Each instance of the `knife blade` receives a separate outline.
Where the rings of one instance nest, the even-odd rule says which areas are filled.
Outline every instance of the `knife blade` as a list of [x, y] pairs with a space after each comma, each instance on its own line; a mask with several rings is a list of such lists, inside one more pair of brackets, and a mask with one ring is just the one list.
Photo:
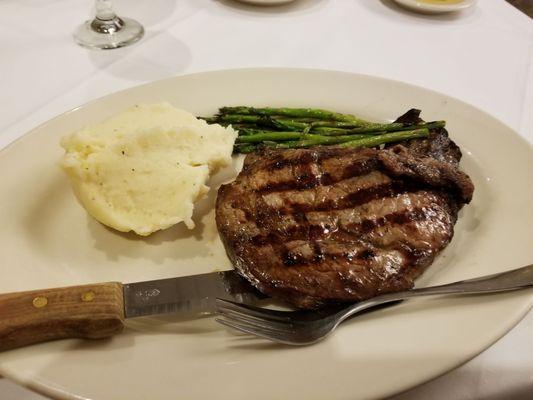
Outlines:
[[249, 303], [265, 298], [248, 283], [233, 271], [224, 271], [197, 275], [124, 284], [117, 282], [102, 283], [4, 294], [0, 294], [0, 351], [51, 340], [69, 338], [80, 338], [95, 339], [108, 337], [121, 332], [124, 327], [124, 320], [128, 318], [167, 313], [179, 313], [191, 318], [198, 317], [215, 312], [215, 298], [230, 299], [241, 302]]
[[265, 297], [234, 271], [225, 271], [197, 275], [132, 283], [123, 286], [124, 300], [124, 313], [126, 318], [169, 313], [185, 313], [189, 315], [197, 313], [203, 315], [214, 312], [216, 308], [215, 303], [216, 298], [223, 298], [245, 303], [253, 302]]

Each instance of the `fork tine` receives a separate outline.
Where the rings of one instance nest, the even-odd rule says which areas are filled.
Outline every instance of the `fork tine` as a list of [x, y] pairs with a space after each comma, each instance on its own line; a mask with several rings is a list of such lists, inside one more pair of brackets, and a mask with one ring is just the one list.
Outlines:
[[287, 323], [281, 323], [273, 321], [266, 321], [255, 317], [240, 313], [236, 313], [235, 311], [231, 310], [227, 310], [219, 307], [218, 311], [219, 315], [229, 320], [240, 323], [245, 323], [253, 327], [257, 327], [273, 331], [290, 333], [294, 331], [294, 325]]
[[261, 337], [265, 339], [280, 343], [289, 344], [293, 343], [285, 336], [269, 332], [262, 331], [248, 325], [239, 324], [235, 322], [225, 320], [221, 318], [215, 318], [215, 321], [230, 328], [235, 329], [241, 332]]
[[218, 307], [223, 306], [234, 311], [248, 314], [265, 320], [282, 321], [288, 322], [292, 319], [290, 317], [291, 312], [283, 311], [272, 310], [264, 308], [257, 307], [220, 298], [217, 298], [216, 301]]

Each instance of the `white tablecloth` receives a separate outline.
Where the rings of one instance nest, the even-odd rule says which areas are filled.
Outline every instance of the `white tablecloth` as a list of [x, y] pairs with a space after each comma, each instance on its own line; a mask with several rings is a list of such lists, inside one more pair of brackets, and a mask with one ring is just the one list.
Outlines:
[[[437, 90], [471, 103], [500, 119], [533, 143], [533, 21], [502, 0], [479, 0], [477, 7], [459, 15], [423, 16], [404, 11], [387, 0], [300, 0], [290, 5], [275, 7], [254, 7], [227, 0], [146, 0], [133, 2], [114, 0], [119, 14], [136, 18], [143, 23], [147, 31], [142, 41], [131, 47], [105, 52], [88, 51], [74, 44], [70, 33], [91, 14], [91, 0], [3, 0], [0, 4], [0, 148], [51, 117], [93, 99], [118, 90], [173, 75], [209, 70], [258, 66], [320, 68], [362, 73], [400, 80]], [[488, 350], [458, 369], [394, 399], [533, 399], [533, 316], [531, 312], [516, 328]], [[34, 400], [43, 398], [5, 379], [0, 379], [0, 399], [19, 399]]]

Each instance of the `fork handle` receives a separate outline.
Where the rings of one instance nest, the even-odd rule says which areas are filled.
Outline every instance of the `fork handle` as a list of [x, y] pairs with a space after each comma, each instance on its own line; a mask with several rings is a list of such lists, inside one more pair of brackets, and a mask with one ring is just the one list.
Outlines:
[[416, 289], [407, 292], [414, 296], [418, 296], [428, 294], [450, 294], [454, 293], [475, 294], [479, 294], [487, 292], [494, 292], [509, 291], [533, 285], [533, 264], [521, 268], [482, 277], [436, 286]]
[[382, 295], [357, 303], [350, 307], [341, 311], [338, 316], [339, 323], [354, 314], [372, 307], [383, 304], [415, 297], [430, 295], [461, 294], [476, 294], [502, 292], [515, 290], [533, 285], [533, 264], [524, 267], [504, 272], [473, 279], [465, 280], [442, 285], [415, 289]]

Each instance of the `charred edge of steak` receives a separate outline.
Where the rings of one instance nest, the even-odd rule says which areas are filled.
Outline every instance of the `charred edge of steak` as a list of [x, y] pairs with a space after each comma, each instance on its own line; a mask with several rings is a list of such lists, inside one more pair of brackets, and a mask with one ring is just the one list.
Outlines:
[[[413, 139], [402, 143], [403, 146], [410, 150], [413, 156], [418, 157], [432, 157], [440, 161], [457, 165], [462, 157], [461, 149], [449, 138], [446, 128], [432, 129], [428, 138]], [[425, 122], [420, 116], [420, 110], [416, 109], [411, 109], [404, 114], [396, 119], [395, 122], [411, 125], [414, 125]], [[385, 148], [393, 147], [397, 144], [393, 143], [387, 145]]]
[[421, 117], [420, 119], [421, 110], [413, 108], [412, 108], [397, 118], [394, 122], [399, 123], [414, 125], [416, 124], [423, 123], [424, 121]]
[[382, 151], [377, 155], [387, 172], [393, 176], [399, 178], [408, 178], [419, 182], [423, 185], [449, 193], [456, 197], [459, 206], [461, 207], [471, 201], [473, 194], [474, 186], [469, 176], [452, 164], [430, 157], [418, 158], [408, 148], [401, 145], [396, 145], [388, 151]]

